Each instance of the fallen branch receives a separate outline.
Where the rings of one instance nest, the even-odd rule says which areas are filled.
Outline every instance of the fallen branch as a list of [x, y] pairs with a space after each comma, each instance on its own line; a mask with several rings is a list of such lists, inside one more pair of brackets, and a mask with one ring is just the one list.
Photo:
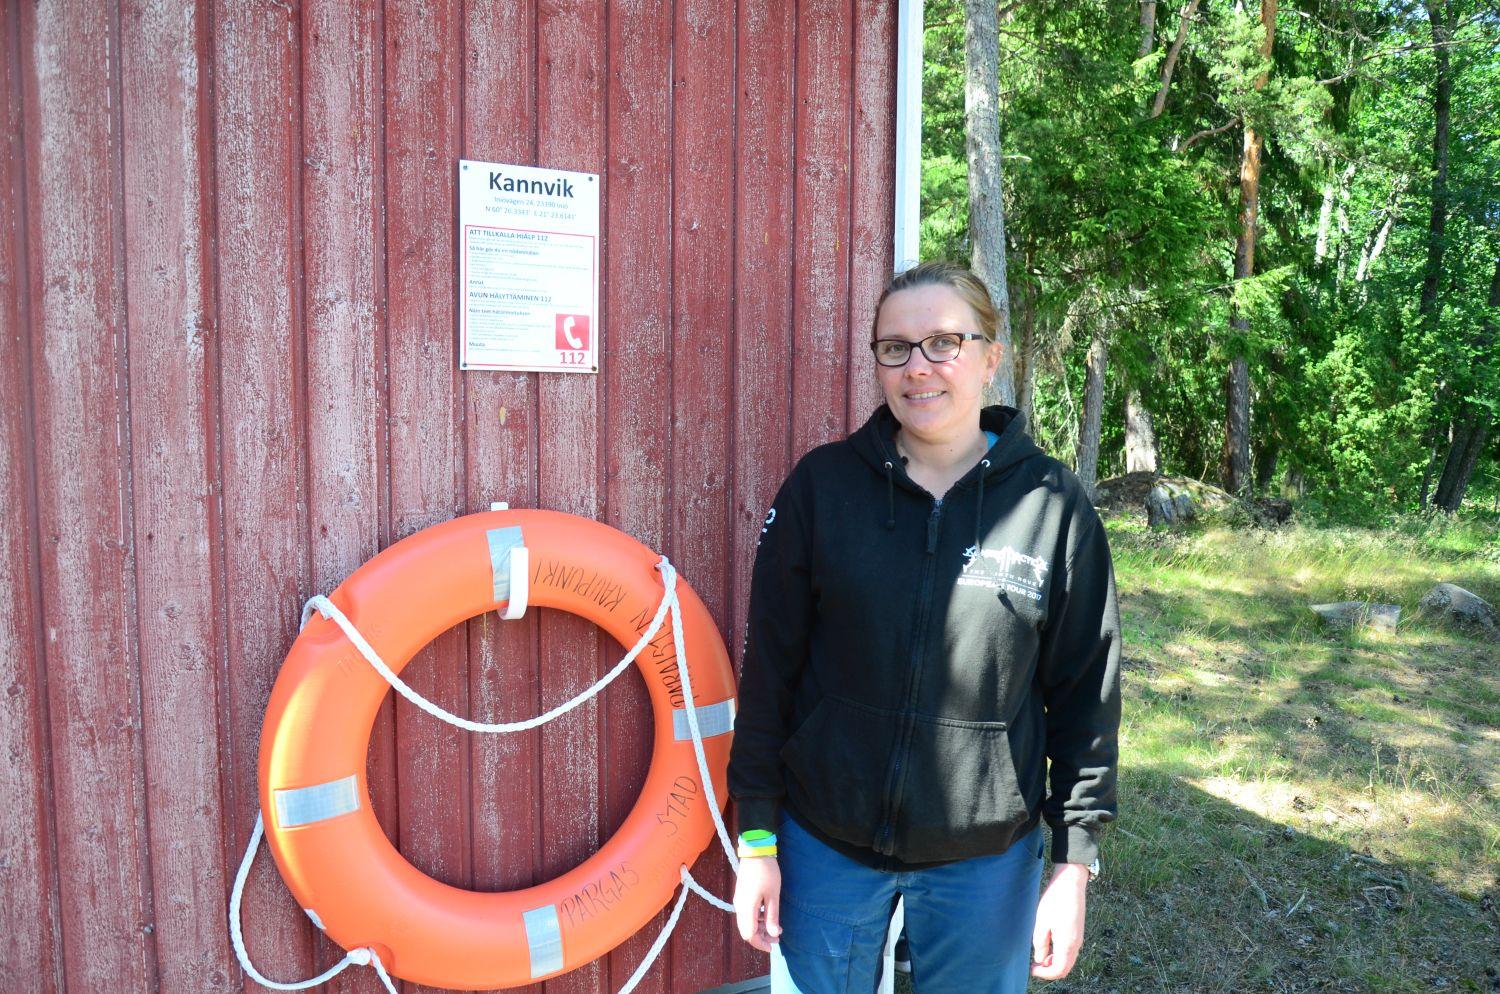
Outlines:
[[1243, 873], [1250, 884], [1257, 894], [1265, 910], [1270, 910], [1270, 902], [1267, 894], [1250, 873], [1249, 869], [1243, 863], [1237, 860]]
[[1302, 893], [1294, 904], [1286, 913], [1285, 917], [1290, 918], [1298, 909], [1301, 906], [1307, 895], [1307, 891], [1303, 891]]

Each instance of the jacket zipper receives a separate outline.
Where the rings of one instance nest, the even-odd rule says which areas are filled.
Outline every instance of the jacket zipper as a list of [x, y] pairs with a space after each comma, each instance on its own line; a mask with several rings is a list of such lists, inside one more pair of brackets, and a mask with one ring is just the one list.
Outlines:
[[902, 759], [909, 746], [915, 722], [911, 709], [919, 679], [925, 647], [931, 583], [935, 570], [935, 554], [937, 549], [943, 505], [943, 501], [934, 498], [932, 510], [927, 521], [926, 558], [917, 598], [918, 609], [911, 665], [902, 711], [902, 718], [883, 801], [883, 819], [876, 839], [875, 850], [885, 855], [893, 854], [894, 822], [898, 807], [898, 795], [900, 791]]

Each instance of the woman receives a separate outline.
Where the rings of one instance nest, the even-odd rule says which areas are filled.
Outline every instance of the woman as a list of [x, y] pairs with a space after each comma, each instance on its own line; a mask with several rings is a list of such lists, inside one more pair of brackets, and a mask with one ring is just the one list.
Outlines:
[[[1053, 980], [1070, 972], [1082, 940], [1086, 884], [1097, 871], [1097, 834], [1115, 815], [1120, 643], [1113, 571], [1104, 530], [1078, 478], [1034, 445], [1016, 408], [980, 404], [1000, 361], [995, 312], [983, 283], [959, 266], [930, 262], [894, 277], [878, 303], [871, 345], [885, 402], [850, 438], [809, 451], [782, 485], [762, 532], [754, 570], [729, 782], [741, 834], [735, 901], [741, 937], [772, 956], [772, 986], [777, 994], [873, 991], [890, 914], [902, 895], [914, 984], [920, 994], [1025, 992], [1028, 974]], [[1050, 825], [1054, 874], [1039, 902], [1043, 819]]]

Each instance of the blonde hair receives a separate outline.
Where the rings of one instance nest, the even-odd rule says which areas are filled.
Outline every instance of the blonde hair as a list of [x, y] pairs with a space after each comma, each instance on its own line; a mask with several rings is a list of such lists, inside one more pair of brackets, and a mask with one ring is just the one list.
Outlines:
[[979, 331], [990, 344], [996, 342], [999, 317], [987, 288], [983, 281], [970, 270], [951, 262], [938, 260], [921, 263], [893, 276], [884, 289], [877, 303], [872, 321], [871, 338], [875, 339], [880, 311], [887, 298], [894, 293], [913, 288], [936, 285], [949, 287], [965, 300], [977, 318]]

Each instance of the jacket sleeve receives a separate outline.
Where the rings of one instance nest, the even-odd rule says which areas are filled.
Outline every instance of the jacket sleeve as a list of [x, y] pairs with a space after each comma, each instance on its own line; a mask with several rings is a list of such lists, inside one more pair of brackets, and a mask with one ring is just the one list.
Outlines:
[[1054, 862], [1089, 863], [1097, 857], [1101, 827], [1117, 817], [1116, 794], [1120, 708], [1120, 625], [1113, 568], [1105, 529], [1090, 507], [1087, 521], [1076, 521], [1076, 540], [1070, 540], [1064, 576], [1055, 578], [1053, 599], [1042, 644], [1038, 670], [1046, 712], [1046, 749], [1050, 764], [1050, 789], [1042, 813], [1051, 828], [1051, 855]]
[[793, 692], [806, 659], [810, 625], [814, 612], [810, 573], [810, 533], [808, 509], [804, 504], [799, 470], [795, 470], [781, 488], [760, 532], [752, 574], [739, 691], [739, 704], [728, 772], [729, 789], [736, 803], [739, 832], [758, 828], [775, 832], [785, 791], [780, 752], [791, 732]]

